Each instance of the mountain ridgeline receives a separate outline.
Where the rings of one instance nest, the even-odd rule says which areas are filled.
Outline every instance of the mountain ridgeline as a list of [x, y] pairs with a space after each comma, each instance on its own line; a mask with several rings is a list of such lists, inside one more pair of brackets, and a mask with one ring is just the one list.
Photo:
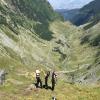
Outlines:
[[[99, 22], [86, 30], [83, 29], [83, 27], [77, 27], [68, 21], [64, 22], [62, 17], [57, 13], [53, 9], [47, 0], [0, 0], [0, 69], [6, 70], [8, 74], [4, 85], [0, 87], [0, 96], [2, 100], [12, 100], [16, 98], [16, 100], [28, 100], [31, 96], [33, 100], [47, 100], [51, 99], [51, 96], [55, 94], [59, 99], [66, 100], [77, 100], [80, 98], [87, 100], [91, 100], [91, 94], [93, 99], [98, 98], [98, 88], [92, 89], [86, 91], [82, 88], [72, 85], [73, 84], [98, 84], [100, 81], [100, 31], [99, 26], [100, 28], [100, 24]], [[37, 68], [42, 70], [40, 71], [56, 70], [58, 74], [58, 83], [55, 92], [50, 92], [52, 91], [41, 89], [43, 90], [38, 90], [34, 87], [33, 91], [25, 89], [35, 81], [35, 77], [34, 73]], [[73, 91], [77, 91], [74, 96]], [[66, 87], [65, 90], [62, 90], [64, 86]], [[41, 78], [44, 79], [42, 74]], [[43, 94], [47, 94], [48, 92], [48, 96]], [[85, 92], [86, 96], [83, 96]], [[63, 94], [62, 96], [58, 94]], [[93, 20], [95, 19], [90, 19]], [[71, 95], [72, 92], [72, 97]]]
[[74, 9], [70, 10], [64, 9], [56, 9], [55, 11], [57, 12], [63, 16], [65, 21], [68, 21], [73, 22], [74, 19], [73, 19], [78, 13], [80, 9]]
[[99, 11], [100, 7], [99, 4], [100, 6], [100, 0], [94, 0], [90, 2], [90, 3], [79, 9], [65, 10], [64, 12], [60, 10], [57, 10], [57, 12], [58, 12], [66, 19], [64, 20], [69, 20], [70, 21], [74, 24], [78, 26], [91, 22], [90, 23], [89, 27], [88, 25], [89, 28], [97, 23], [98, 23], [98, 22], [100, 19], [100, 9]]
[[90, 22], [95, 23], [93, 25], [99, 21], [100, 19], [100, 9], [99, 11], [100, 7], [99, 4], [100, 6], [100, 0], [94, 0], [88, 4], [82, 8], [81, 8], [79, 12], [74, 18], [75, 20], [74, 19], [74, 24], [79, 25], [86, 24], [84, 23]]

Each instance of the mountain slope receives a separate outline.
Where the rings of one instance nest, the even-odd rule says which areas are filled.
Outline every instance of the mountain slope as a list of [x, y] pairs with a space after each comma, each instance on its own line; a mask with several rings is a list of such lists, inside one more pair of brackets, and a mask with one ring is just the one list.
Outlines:
[[[50, 32], [48, 28], [49, 22], [50, 21], [54, 20], [58, 15], [55, 13], [54, 12], [49, 4], [44, 0], [42, 0], [40, 4], [39, 2], [40, 2], [39, 0], [37, 1], [38, 0], [31, 1], [33, 0], [28, 1], [24, 0], [20, 1], [12, 1], [14, 0], [6, 1], [6, 2], [3, 0], [2, 4], [1, 5], [1, 11], [2, 13], [0, 19], [1, 17], [1, 23], [6, 24], [11, 28], [13, 27], [14, 30], [14, 27], [17, 27], [17, 23], [18, 24], [32, 31], [35, 31], [41, 38], [48, 39], [48, 40], [52, 39], [52, 32]], [[36, 4], [37, 5], [39, 5], [37, 10]], [[34, 25], [34, 30], [32, 29], [33, 27]], [[36, 29], [35, 27], [36, 25]], [[2, 22], [3, 21], [5, 22]], [[43, 24], [44, 23], [46, 24]], [[47, 33], [49, 34], [46, 34]]]
[[99, 4], [100, 6], [100, 0], [95, 0], [91, 2], [82, 8], [81, 8], [79, 12], [73, 19], [73, 23], [77, 25], [81, 25], [86, 23], [89, 22], [98, 22], [99, 19], [100, 21], [100, 9], [99, 11], [100, 7]]
[[[50, 6], [45, 0], [41, 1], [41, 3], [39, 7], [43, 6], [49, 8], [44, 10], [42, 9], [37, 12], [37, 7], [32, 6], [34, 9], [32, 8], [30, 4], [33, 3], [33, 1], [32, 0], [28, 1], [24, 0], [19, 1], [15, 0], [13, 3], [12, 0], [2, 0], [1, 5], [1, 24], [0, 28], [1, 46], [1, 68], [7, 68], [9, 71], [9, 67], [13, 66], [16, 70], [17, 66], [26, 66], [25, 68], [27, 71], [27, 66], [30, 66], [29, 69], [36, 69], [32, 67], [35, 66], [41, 65], [46, 67], [47, 68], [62, 70], [76, 70], [79, 64], [80, 68], [86, 65], [90, 66], [90, 65], [94, 67], [95, 62], [94, 61], [98, 58], [94, 56], [100, 51], [97, 48], [95, 52], [93, 51], [95, 48], [90, 47], [86, 44], [90, 44], [91, 43], [87, 42], [88, 43], [83, 45], [79, 43], [82, 43], [84, 39], [84, 31], [72, 25], [71, 23], [67, 22], [61, 22], [59, 19], [61, 18], [48, 6]], [[42, 17], [46, 20], [42, 20], [41, 16], [38, 16], [40, 12], [44, 14]], [[40, 2], [34, 0], [34, 1], [36, 4]], [[34, 13], [37, 17], [32, 17]], [[46, 10], [47, 13], [47, 14], [42, 12]], [[100, 45], [96, 45], [96, 49], [98, 46]], [[84, 51], [84, 54], [82, 54], [82, 51]], [[28, 10], [29, 13], [27, 13], [27, 8]], [[32, 9], [35, 11], [33, 12], [32, 13]], [[28, 4], [30, 6], [28, 9]], [[87, 52], [90, 50], [92, 52]], [[83, 67], [82, 71], [85, 68]], [[56, 19], [55, 21], [55, 17], [56, 15]], [[46, 6], [43, 5], [46, 4]], [[45, 41], [48, 40], [50, 41]], [[85, 69], [87, 72], [86, 68]]]
[[[55, 17], [59, 19], [61, 18], [55, 13], [54, 12], [49, 4], [44, 0], [42, 0], [40, 4], [39, 2], [41, 1], [34, 0], [27, 1], [25, 0], [14, 0], [16, 1], [10, 0], [1, 0], [0, 4], [1, 10], [0, 9], [1, 15], [0, 19], [1, 26], [0, 26], [1, 46], [1, 67], [5, 64], [4, 66], [8, 66], [13, 65], [9, 63], [10, 59], [14, 64], [14, 66], [17, 66], [16, 62], [17, 63], [21, 65], [21, 64], [33, 66], [35, 64], [34, 60], [41, 63], [42, 62], [41, 59], [46, 61], [48, 56], [45, 54], [49, 52], [49, 49], [43, 50], [43, 49], [47, 47], [46, 45], [48, 45], [48, 48], [50, 47], [49, 42], [45, 41], [46, 40], [50, 40], [53, 38], [52, 31], [49, 30], [49, 23], [53, 21], [55, 18], [53, 17], [57, 16]], [[39, 3], [39, 7], [37, 8], [33, 3], [37, 4]], [[6, 53], [6, 55], [2, 53], [3, 49]], [[50, 62], [51, 64], [50, 60], [48, 60], [48, 64]], [[2, 59], [5, 59], [3, 63], [2, 60]], [[42, 9], [39, 8], [43, 7], [42, 8]], [[33, 16], [34, 14], [35, 16], [35, 17]], [[6, 61], [7, 59], [9, 61]], [[15, 62], [13, 61], [14, 59], [15, 61]], [[6, 62], [8, 63], [6, 64], [5, 62]], [[37, 61], [40, 60], [39, 62]], [[43, 53], [44, 52], [46, 53]]]
[[75, 17], [78, 13], [79, 9], [74, 9], [70, 10], [64, 9], [56, 9], [55, 11], [62, 15], [63, 16], [65, 21], [71, 21], [72, 22], [74, 15]]
[[[99, 87], [97, 90], [98, 85], [94, 90], [94, 88], [90, 89], [88, 94], [84, 89], [84, 87], [80, 89], [80, 87], [75, 85], [71, 85], [67, 83], [76, 83], [81, 84], [79, 83], [86, 84], [86, 85], [91, 83], [95, 84], [99, 83], [100, 79], [100, 73], [99, 75], [100, 70], [99, 65], [100, 65], [99, 60], [100, 56], [99, 55], [99, 44], [97, 41], [96, 45], [91, 45], [91, 39], [92, 39], [93, 43], [97, 36], [92, 37], [90, 36], [88, 42], [84, 43], [84, 39], [85, 35], [87, 35], [85, 31], [80, 28], [73, 25], [69, 22], [65, 22], [61, 21], [61, 17], [53, 11], [51, 7], [46, 0], [10, 0], [0, 0], [0, 56], [0, 69], [2, 69], [8, 72], [8, 74], [4, 85], [0, 87], [0, 96], [2, 100], [10, 100], [12, 99], [23, 100], [23, 98], [27, 100], [30, 99], [41, 100], [45, 98], [45, 100], [49, 99], [53, 96], [56, 95], [58, 99], [60, 98], [65, 100], [68, 98], [69, 100], [81, 98], [84, 99], [91, 100], [91, 96], [92, 94], [94, 100], [94, 97], [99, 98]], [[33, 82], [34, 81], [35, 83], [35, 71], [37, 68], [41, 70], [41, 72], [43, 71], [52, 70], [56, 70], [58, 74], [58, 84], [56, 90], [52, 92], [48, 90], [44, 90], [37, 89], [33, 86], [34, 87], [32, 91], [30, 90], [32, 89], [27, 90]], [[66, 97], [67, 90], [69, 87], [70, 89], [70, 93], [72, 93], [67, 95]], [[66, 88], [66, 93], [60, 92], [64, 90], [63, 86], [67, 87]], [[78, 87], [78, 90], [77, 92], [74, 96], [72, 92], [77, 90]], [[43, 81], [44, 79], [44, 74], [42, 73], [41, 77]], [[44, 95], [48, 93], [48, 96]], [[38, 4], [40, 6], [35, 6]], [[82, 98], [80, 95], [81, 92]], [[62, 95], [58, 94], [62, 93]], [[90, 33], [93, 34], [94, 36], [94, 33]], [[99, 25], [97, 28], [98, 29]]]

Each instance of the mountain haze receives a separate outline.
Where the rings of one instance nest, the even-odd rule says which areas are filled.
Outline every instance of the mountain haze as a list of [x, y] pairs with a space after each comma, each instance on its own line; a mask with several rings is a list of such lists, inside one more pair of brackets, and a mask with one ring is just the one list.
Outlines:
[[69, 21], [72, 22], [74, 17], [78, 14], [79, 10], [80, 9], [74, 9], [70, 10], [64, 9], [56, 9], [55, 11], [62, 15], [63, 16], [65, 21]]
[[94, 0], [83, 0], [85, 1], [81, 0], [66, 0], [68, 1], [64, 0], [48, 0], [55, 10], [56, 9], [68, 9], [68, 10], [80, 8], [92, 1]]
[[90, 23], [87, 28], [89, 28], [97, 23], [98, 23], [98, 22], [100, 19], [100, 10], [99, 12], [100, 7], [99, 4], [100, 6], [100, 1], [98, 0], [95, 0], [91, 1], [91, 2], [87, 4], [83, 7], [79, 9], [65, 10], [61, 9], [63, 10], [59, 9], [56, 10], [56, 11], [61, 14], [64, 18], [66, 20], [72, 21], [70, 22], [78, 26], [88, 23]]
[[91, 2], [82, 8], [81, 8], [79, 12], [73, 19], [73, 23], [77, 25], [81, 25], [86, 23], [89, 22], [95, 23], [99, 21], [100, 19], [100, 9], [99, 11], [100, 7], [99, 4], [100, 6], [100, 0], [95, 0]]

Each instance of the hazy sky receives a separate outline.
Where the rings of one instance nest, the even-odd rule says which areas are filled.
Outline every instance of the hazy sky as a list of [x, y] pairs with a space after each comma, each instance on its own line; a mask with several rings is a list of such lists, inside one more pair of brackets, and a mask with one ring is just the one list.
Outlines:
[[55, 9], [64, 9], [64, 8], [68, 9], [79, 8], [85, 5], [91, 1], [94, 1], [92, 0], [48, 0], [54, 8]]

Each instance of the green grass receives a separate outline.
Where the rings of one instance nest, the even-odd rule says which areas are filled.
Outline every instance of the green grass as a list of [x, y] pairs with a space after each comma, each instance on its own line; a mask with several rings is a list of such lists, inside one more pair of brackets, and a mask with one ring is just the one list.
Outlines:
[[[100, 96], [99, 97], [100, 90], [100, 86], [98, 85], [99, 86], [89, 87], [91, 86], [75, 85], [67, 84], [66, 82], [58, 80], [57, 84], [54, 91], [42, 89], [34, 89], [30, 91], [23, 91], [28, 87], [28, 83], [27, 85], [21, 85], [23, 86], [17, 85], [19, 86], [15, 85], [14, 85], [10, 83], [8, 85], [4, 84], [6, 85], [2, 87], [0, 87], [0, 93], [3, 93], [3, 91], [6, 95], [4, 96], [6, 97], [2, 97], [3, 99], [7, 98], [6, 96], [7, 95], [9, 94], [8, 99], [7, 100], [11, 99], [15, 97], [17, 97], [18, 100], [24, 100], [22, 99], [29, 100], [52, 100], [50, 99], [54, 96], [59, 100], [63, 99], [64, 100], [99, 100]], [[12, 95], [11, 97], [9, 96]]]
[[8, 37], [16, 42], [18, 41], [18, 39], [17, 35], [12, 32], [9, 28], [5, 26], [1, 26], [1, 29]]

